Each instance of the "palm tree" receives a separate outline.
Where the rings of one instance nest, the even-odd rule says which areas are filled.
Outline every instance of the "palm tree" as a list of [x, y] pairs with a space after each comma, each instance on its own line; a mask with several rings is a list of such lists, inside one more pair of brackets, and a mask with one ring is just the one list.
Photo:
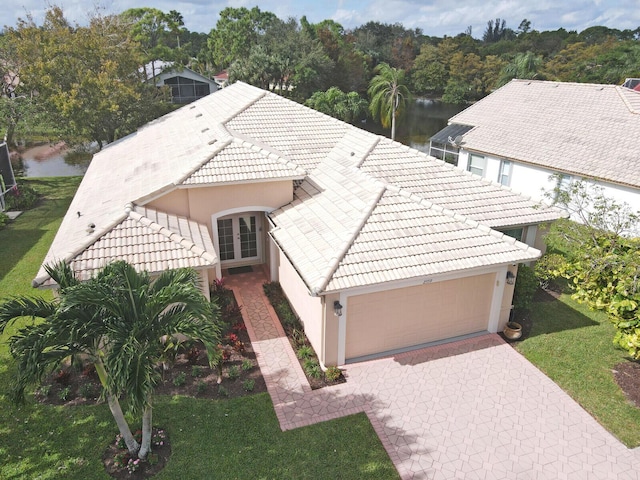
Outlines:
[[498, 87], [505, 85], [507, 83], [513, 79], [545, 79], [539, 74], [539, 70], [542, 64], [542, 57], [536, 55], [532, 52], [528, 52], [524, 53], [518, 53], [511, 62], [502, 69], [498, 82]]
[[[18, 375], [12, 397], [17, 401], [23, 399], [26, 386], [41, 380], [46, 373], [73, 355], [84, 354], [95, 364], [111, 412], [130, 453], [144, 459], [150, 450], [152, 423], [151, 396], [159, 378], [158, 366], [164, 347], [161, 338], [181, 334], [194, 339], [201, 339], [207, 348], [211, 362], [218, 342], [217, 310], [208, 302], [199, 289], [197, 273], [190, 269], [166, 271], [153, 282], [147, 273], [138, 273], [127, 262], [114, 262], [106, 267], [93, 279], [82, 283], [77, 281], [68, 265], [60, 264], [47, 270], [60, 287], [59, 298], [51, 301], [22, 297], [11, 299], [0, 306], [0, 332], [21, 317], [29, 317], [42, 320], [25, 325], [9, 341], [12, 354], [18, 361]], [[131, 411], [143, 413], [143, 436], [140, 446], [134, 438], [118, 401], [125, 394]]]
[[[86, 288], [76, 278], [68, 265], [62, 262], [54, 266], [45, 266], [46, 271], [59, 286], [59, 298], [49, 301], [40, 298], [18, 297], [9, 300], [0, 305], [0, 333], [21, 318], [30, 317], [33, 321], [23, 326], [8, 340], [12, 356], [18, 360], [18, 374], [11, 392], [14, 403], [24, 402], [24, 389], [30, 384], [40, 382], [46, 373], [58, 367], [67, 359], [82, 355], [95, 365], [109, 407], [129, 451], [134, 455], [139, 450], [139, 446], [133, 436], [125, 418], [117, 396], [108, 389], [107, 374], [103, 364], [102, 358], [108, 345], [107, 335], [108, 331], [106, 322], [101, 318], [97, 309], [84, 306], [77, 308], [62, 307], [67, 293], [79, 288]], [[92, 282], [100, 282], [102, 276], [98, 275]]]
[[152, 281], [147, 272], [138, 273], [130, 264], [120, 261], [109, 265], [101, 272], [105, 281], [88, 284], [88, 288], [76, 289], [66, 295], [63, 304], [73, 309], [85, 306], [98, 309], [109, 326], [109, 347], [103, 360], [108, 373], [108, 390], [119, 396], [126, 395], [132, 413], [142, 413], [142, 439], [138, 457], [144, 459], [150, 451], [152, 428], [152, 395], [160, 377], [159, 367], [165, 347], [160, 339], [180, 335], [202, 341], [206, 347], [212, 365], [219, 338], [219, 328], [216, 322], [218, 312], [202, 294], [198, 284], [198, 274], [192, 269], [168, 270]]
[[369, 108], [371, 113], [374, 118], [379, 118], [383, 127], [388, 128], [391, 124], [391, 139], [395, 141], [395, 134], [396, 120], [402, 113], [406, 105], [410, 98], [410, 93], [405, 84], [405, 74], [403, 70], [392, 67], [385, 63], [380, 63], [375, 70], [376, 75], [371, 81], [368, 89], [368, 93], [371, 99]]

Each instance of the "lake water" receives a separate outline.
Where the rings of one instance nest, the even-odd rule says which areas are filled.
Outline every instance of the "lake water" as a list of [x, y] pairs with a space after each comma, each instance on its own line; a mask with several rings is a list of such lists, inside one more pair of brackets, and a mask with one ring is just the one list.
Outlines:
[[[429, 138], [442, 129], [447, 126], [448, 119], [460, 112], [467, 106], [459, 105], [447, 104], [440, 101], [422, 98], [418, 98], [410, 106], [400, 124], [396, 126], [396, 140], [399, 142], [421, 151], [428, 153], [429, 143]], [[366, 124], [359, 125], [368, 131], [388, 137], [390, 137], [390, 129], [384, 129], [378, 124], [369, 119]]]
[[[465, 106], [447, 104], [436, 100], [417, 98], [409, 108], [406, 115], [397, 127], [396, 140], [415, 149], [428, 153], [429, 141], [431, 136], [446, 126], [449, 118], [460, 112]], [[24, 177], [73, 176], [82, 175], [87, 171], [92, 155], [81, 150], [77, 151], [70, 150], [60, 144], [54, 145], [47, 144], [29, 148], [22, 155], [24, 167]], [[389, 137], [391, 129], [384, 129], [378, 124], [371, 120], [358, 126], [373, 133]]]
[[71, 150], [62, 144], [47, 144], [31, 147], [24, 151], [21, 155], [23, 163], [25, 177], [43, 177], [74, 176], [83, 175], [86, 171], [90, 162], [92, 155], [82, 150]]

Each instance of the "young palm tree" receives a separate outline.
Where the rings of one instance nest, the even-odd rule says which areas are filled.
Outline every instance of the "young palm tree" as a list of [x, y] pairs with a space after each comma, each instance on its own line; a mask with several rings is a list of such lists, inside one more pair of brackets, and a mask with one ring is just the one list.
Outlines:
[[107, 388], [118, 396], [126, 395], [132, 413], [142, 413], [142, 441], [137, 457], [145, 459], [150, 450], [152, 427], [152, 394], [160, 378], [159, 367], [165, 347], [161, 340], [165, 336], [183, 335], [192, 339], [199, 339], [205, 344], [211, 362], [219, 339], [219, 329], [217, 323], [217, 312], [202, 294], [198, 285], [198, 274], [192, 269], [168, 270], [152, 281], [148, 273], [139, 273], [130, 265], [125, 262], [115, 262], [105, 267], [102, 273], [105, 281], [91, 284], [86, 288], [73, 290], [65, 295], [64, 304], [70, 308], [77, 308], [83, 305], [98, 309], [109, 326], [108, 337], [110, 345], [103, 360], [108, 373]]
[[516, 54], [513, 60], [502, 69], [498, 82], [499, 87], [504, 85], [513, 79], [539, 79], [544, 80], [544, 77], [540, 75], [539, 71], [542, 64], [542, 57], [530, 52]]
[[[95, 365], [110, 409], [130, 453], [144, 459], [150, 450], [152, 426], [152, 394], [159, 377], [158, 366], [164, 347], [161, 340], [163, 336], [180, 334], [203, 341], [212, 360], [218, 340], [217, 312], [201, 293], [196, 272], [190, 269], [171, 270], [162, 274], [153, 282], [147, 273], [138, 273], [127, 262], [114, 262], [103, 269], [94, 279], [81, 283], [76, 280], [68, 266], [63, 264], [47, 270], [60, 287], [59, 299], [48, 302], [40, 299], [16, 298], [0, 305], [0, 332], [20, 317], [29, 317], [43, 319], [23, 326], [9, 341], [12, 354], [18, 361], [18, 376], [14, 391], [14, 399], [23, 398], [24, 390], [28, 384], [41, 380], [45, 373], [74, 354], [85, 354]], [[143, 413], [143, 433], [141, 445], [136, 443], [117, 399], [126, 394], [131, 411]]]
[[390, 66], [385, 63], [380, 63], [375, 70], [376, 75], [371, 81], [369, 85], [368, 92], [370, 99], [370, 104], [369, 108], [371, 113], [374, 118], [379, 118], [383, 127], [388, 128], [391, 124], [391, 139], [395, 140], [396, 119], [401, 115], [406, 105], [410, 98], [410, 93], [405, 84], [405, 75], [404, 71]]
[[[52, 267], [45, 267], [49, 275], [59, 285], [59, 295], [57, 299], [47, 301], [40, 298], [18, 297], [9, 300], [0, 305], [0, 333], [20, 318], [30, 317], [33, 321], [24, 325], [8, 340], [12, 356], [18, 360], [18, 374], [12, 389], [12, 400], [17, 403], [23, 402], [25, 388], [31, 383], [39, 383], [48, 372], [56, 368], [70, 357], [82, 355], [95, 365], [109, 407], [130, 452], [134, 455], [140, 449], [124, 417], [118, 398], [108, 389], [107, 374], [102, 361], [106, 348], [108, 348], [107, 325], [100, 316], [98, 309], [81, 306], [77, 308], [62, 307], [67, 293], [79, 288], [86, 288], [86, 284], [81, 284], [66, 263], [62, 262]], [[99, 274], [92, 282], [100, 282], [101, 278]]]

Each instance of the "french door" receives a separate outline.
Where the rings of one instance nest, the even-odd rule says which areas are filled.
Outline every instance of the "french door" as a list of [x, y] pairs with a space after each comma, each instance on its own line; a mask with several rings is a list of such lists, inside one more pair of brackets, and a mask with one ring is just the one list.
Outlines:
[[243, 214], [227, 216], [218, 219], [217, 223], [219, 250], [219, 257], [222, 264], [232, 265], [233, 264], [257, 262], [261, 261], [261, 215], [254, 213]]

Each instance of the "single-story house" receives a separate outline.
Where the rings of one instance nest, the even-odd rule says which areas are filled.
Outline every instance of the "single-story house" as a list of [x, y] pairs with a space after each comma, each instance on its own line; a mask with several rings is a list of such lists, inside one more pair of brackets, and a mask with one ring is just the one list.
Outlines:
[[526, 80], [514, 80], [451, 118], [447, 127], [431, 138], [430, 154], [456, 164], [461, 168], [512, 188], [535, 199], [553, 198], [556, 187], [581, 179], [601, 187], [606, 196], [633, 206], [640, 204], [640, 92], [632, 88], [639, 83], [629, 79], [623, 86]]
[[[431, 342], [500, 329], [508, 321], [518, 263], [533, 261], [540, 256], [541, 224], [558, 219], [562, 212], [401, 144], [367, 132], [269, 92], [239, 82], [154, 121], [96, 153], [43, 263], [65, 260], [81, 278], [87, 278], [113, 259], [123, 259], [153, 274], [170, 268], [188, 266], [199, 270], [204, 287], [233, 267], [250, 266], [264, 269], [270, 279], [281, 284], [324, 365], [342, 365], [351, 360], [403, 350]], [[43, 268], [34, 280], [34, 286], [55, 286]], [[503, 233], [518, 229], [522, 241]]]
[[144, 66], [144, 71], [148, 80], [153, 81], [157, 87], [168, 86], [171, 90], [171, 99], [172, 103], [181, 104], [186, 104], [197, 100], [217, 91], [220, 87], [216, 82], [184, 66], [177, 66], [172, 62], [166, 62], [157, 60]]

